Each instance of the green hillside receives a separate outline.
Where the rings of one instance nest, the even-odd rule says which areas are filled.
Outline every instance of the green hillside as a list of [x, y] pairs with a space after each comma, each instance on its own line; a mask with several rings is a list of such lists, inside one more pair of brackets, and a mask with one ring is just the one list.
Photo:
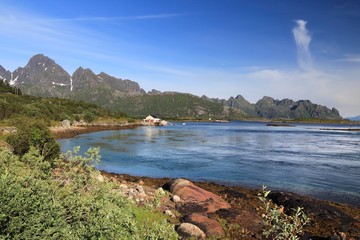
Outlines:
[[25, 95], [19, 95], [13, 94], [17, 90], [1, 82], [0, 83], [0, 121], [4, 124], [11, 123], [11, 121], [15, 121], [22, 118], [32, 118], [44, 120], [50, 124], [51, 121], [61, 121], [67, 119], [71, 121], [83, 119], [90, 121], [100, 117], [123, 117], [126, 115], [122, 112], [116, 112], [104, 109], [95, 104], [66, 99], [52, 98], [43, 98]]
[[222, 104], [210, 101], [193, 95], [180, 93], [165, 93], [152, 95], [151, 94], [127, 97], [119, 99], [115, 102], [115, 109], [121, 109], [128, 114], [132, 116], [144, 116], [150, 114], [155, 114], [167, 118], [180, 118], [191, 117], [200, 119], [217, 118], [243, 117], [247, 115], [240, 111], [234, 111], [230, 114], [227, 108]]

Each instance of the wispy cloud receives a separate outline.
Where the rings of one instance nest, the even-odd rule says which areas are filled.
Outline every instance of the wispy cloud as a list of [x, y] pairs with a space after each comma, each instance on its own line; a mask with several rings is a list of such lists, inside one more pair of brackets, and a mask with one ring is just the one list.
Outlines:
[[[116, 65], [122, 69], [151, 69], [160, 72], [179, 74], [181, 73], [175, 68], [158, 65], [152, 61], [151, 63], [147, 62], [145, 52], [151, 52], [152, 48], [141, 41], [136, 41], [130, 32], [120, 31], [120, 26], [116, 29], [118, 32], [116, 36], [113, 34], [105, 34], [97, 29], [92, 28], [92, 25], [82, 24], [88, 21], [92, 21], [103, 22], [107, 24], [112, 21], [131, 21], [153, 19], [164, 19], [184, 16], [186, 13], [170, 13], [117, 17], [91, 17], [63, 18], [63, 19], [40, 16], [14, 8], [3, 6], [0, 10], [0, 21], [1, 25], [0, 38], [0, 48], [11, 55], [21, 55], [25, 58], [29, 58], [32, 54], [43, 53], [55, 59], [60, 63], [63, 58], [65, 67], [70, 73], [74, 70], [74, 66], [68, 67], [67, 66], [77, 64], [81, 65], [85, 64], [85, 67], [98, 68], [104, 65]], [[6, 66], [13, 70], [20, 65], [14, 65], [12, 66]], [[93, 64], [100, 60], [103, 64]], [[2, 58], [6, 59], [5, 54], [2, 54]], [[6, 64], [3, 60], [2, 64]]]
[[360, 55], [347, 54], [344, 58], [340, 59], [341, 62], [347, 62], [356, 63], [360, 63]]
[[307, 22], [303, 20], [300, 19], [295, 21], [296, 25], [292, 30], [295, 42], [297, 47], [298, 61], [299, 67], [306, 71], [310, 71], [313, 70], [312, 58], [310, 52], [309, 47], [311, 40], [311, 36], [310, 36], [306, 27]]
[[137, 20], [158, 19], [163, 19], [170, 18], [179, 17], [187, 15], [186, 13], [165, 13], [161, 14], [151, 14], [147, 15], [129, 16], [125, 16], [105, 17], [97, 16], [89, 17], [85, 17], [65, 18], [55, 18], [50, 20], [53, 21], [70, 21], [75, 22], [73, 21], [83, 22], [87, 22], [100, 21], [104, 22], [109, 21], [119, 21], [124, 20], [122, 21], [131, 20]]

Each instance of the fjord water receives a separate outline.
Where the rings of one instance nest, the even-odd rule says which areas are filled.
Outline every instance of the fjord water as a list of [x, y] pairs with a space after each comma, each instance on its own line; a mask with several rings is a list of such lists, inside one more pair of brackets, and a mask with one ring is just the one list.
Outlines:
[[[91, 147], [100, 146], [102, 161], [97, 167], [108, 172], [127, 174], [140, 176], [177, 178], [182, 177], [194, 180], [212, 181], [223, 184], [246, 186], [256, 188], [266, 185], [271, 189], [290, 191], [313, 196], [320, 198], [360, 205], [360, 132], [352, 131], [342, 131], [341, 128], [359, 128], [359, 126], [298, 124], [292, 127], [269, 127], [265, 123], [251, 122], [233, 122], [229, 123], [178, 123], [173, 126], [161, 127], [141, 127], [134, 129], [97, 132], [78, 136], [74, 138], [59, 140], [63, 151], [71, 150], [75, 146], [81, 146], [82, 152]], [[321, 130], [329, 127], [333, 130]]]

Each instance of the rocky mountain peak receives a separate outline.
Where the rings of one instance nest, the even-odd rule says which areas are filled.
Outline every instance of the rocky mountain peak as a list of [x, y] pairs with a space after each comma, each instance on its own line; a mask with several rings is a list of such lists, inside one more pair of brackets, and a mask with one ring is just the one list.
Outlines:
[[0, 81], [6, 81], [10, 82], [11, 78], [11, 72], [7, 70], [3, 67], [0, 64]]
[[92, 72], [92, 70], [88, 68], [78, 67], [73, 74], [72, 77], [74, 79], [78, 78], [82, 76], [87, 75], [88, 77], [92, 77], [96, 76], [96, 74]]
[[25, 68], [28, 67], [35, 67], [41, 65], [44, 67], [46, 66], [50, 66], [57, 65], [54, 60], [53, 60], [46, 56], [42, 54], [36, 54], [38, 55], [34, 55], [29, 61]]
[[275, 99], [271, 97], [267, 96], [264, 96], [263, 98], [258, 101], [259, 104], [259, 102], [268, 103], [273, 103]]
[[71, 89], [71, 84], [70, 75], [59, 65], [53, 60], [46, 56], [42, 54], [37, 54], [31, 58], [25, 67], [20, 67], [13, 72], [10, 82], [11, 85], [15, 85], [21, 88], [22, 92], [26, 94], [38, 96], [55, 97], [67, 97], [66, 92]]
[[242, 95], [237, 95], [235, 98], [236, 100], [247, 101]]

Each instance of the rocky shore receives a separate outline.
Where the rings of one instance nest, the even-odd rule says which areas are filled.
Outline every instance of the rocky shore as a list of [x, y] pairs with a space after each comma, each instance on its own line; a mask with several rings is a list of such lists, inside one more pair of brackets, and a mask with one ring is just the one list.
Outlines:
[[[241, 187], [228, 186], [207, 182], [191, 182], [185, 179], [139, 177], [121, 174], [102, 172], [103, 178], [118, 182], [119, 189], [125, 195], [140, 205], [152, 205], [158, 210], [165, 213], [176, 226], [181, 239], [187, 239], [191, 236], [196, 239], [266, 239], [261, 233], [262, 225], [260, 203], [258, 196], [258, 190]], [[274, 191], [268, 196], [273, 202], [284, 207], [284, 213], [301, 206], [311, 222], [305, 227], [305, 234], [301, 239], [323, 240], [327, 239], [332, 240], [356, 239], [360, 240], [360, 208], [351, 205], [321, 200], [293, 193], [278, 192]], [[60, 127], [51, 129], [56, 138], [69, 138], [81, 134], [97, 131], [136, 128], [139, 124], [93, 124], [95, 125]]]
[[115, 123], [117, 124], [109, 123], [96, 123], [92, 124], [80, 124], [72, 125], [62, 124], [61, 126], [51, 127], [50, 129], [56, 139], [69, 138], [71, 138], [81, 134], [83, 134], [100, 131], [109, 130], [117, 130], [130, 129], [135, 128], [142, 125], [135, 123]]
[[[157, 202], [156, 207], [170, 217], [172, 222], [176, 224], [178, 232], [182, 239], [186, 239], [190, 236], [201, 239], [265, 239], [261, 232], [262, 225], [260, 203], [257, 195], [259, 190], [221, 185], [209, 182], [191, 182], [185, 179], [139, 177], [123, 174], [117, 174], [102, 172], [102, 175], [119, 183], [119, 187], [132, 199], [140, 205]], [[306, 214], [311, 220], [305, 228], [305, 234], [301, 239], [325, 240], [346, 239], [360, 239], [360, 209], [354, 206], [316, 199], [292, 193], [278, 192], [272, 192], [269, 197], [274, 203], [284, 206], [285, 213], [294, 208], [303, 207]]]

